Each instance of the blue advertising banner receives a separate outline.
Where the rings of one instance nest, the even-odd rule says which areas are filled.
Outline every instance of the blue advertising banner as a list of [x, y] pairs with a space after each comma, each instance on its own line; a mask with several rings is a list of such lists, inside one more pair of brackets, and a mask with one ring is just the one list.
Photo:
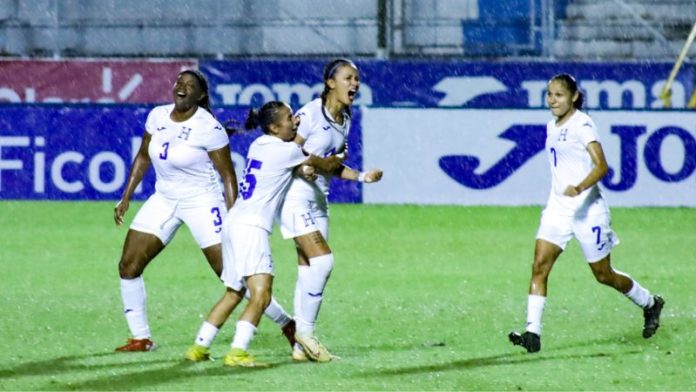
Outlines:
[[[67, 106], [51, 105], [0, 105], [0, 199], [91, 200], [119, 200], [128, 175], [131, 163], [140, 145], [146, 117], [152, 106], [144, 105], [71, 105]], [[245, 165], [245, 158], [249, 145], [261, 132], [256, 131], [234, 135], [231, 139], [232, 158], [239, 178]], [[361, 202], [361, 187], [359, 183], [333, 179], [331, 186], [330, 200], [334, 202]], [[348, 141], [348, 158], [346, 162], [351, 167], [360, 168], [362, 160], [361, 150], [360, 113], [355, 109], [355, 119]], [[233, 120], [243, 124], [248, 110], [243, 108], [223, 108], [215, 111], [216, 116], [222, 122]], [[149, 170], [133, 199], [142, 200], [154, 192], [154, 172]]]
[[[505, 62], [500, 63], [439, 61], [355, 61], [361, 73], [361, 88], [355, 105], [387, 107], [456, 107], [479, 108], [545, 108], [545, 90], [547, 82], [554, 74], [569, 73], [575, 76], [586, 97], [586, 107], [590, 109], [657, 109], [665, 107], [659, 96], [674, 63], [607, 63]], [[226, 105], [259, 105], [267, 101], [276, 99], [289, 102], [298, 107], [320, 94], [323, 88], [322, 76], [324, 61], [200, 61], [199, 68], [209, 77], [213, 102]], [[696, 72], [693, 65], [684, 64], [672, 87], [672, 108], [685, 108], [693, 91]]]
[[[549, 164], [555, 152], [545, 150], [546, 124], [553, 117], [547, 109], [467, 109], [371, 108], [363, 112], [362, 123], [364, 166], [384, 169], [384, 178], [379, 182], [363, 188], [363, 203], [483, 205], [544, 205], [548, 197], [551, 183]], [[600, 181], [600, 187], [610, 205], [626, 207], [645, 206], [681, 206], [696, 207], [696, 111], [617, 111], [608, 110], [590, 112], [598, 130], [598, 135], [610, 172]]]

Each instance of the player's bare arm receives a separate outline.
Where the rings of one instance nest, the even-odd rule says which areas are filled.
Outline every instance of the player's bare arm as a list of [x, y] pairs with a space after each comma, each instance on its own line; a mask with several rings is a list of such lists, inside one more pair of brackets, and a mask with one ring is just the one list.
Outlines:
[[600, 143], [595, 141], [588, 144], [587, 149], [593, 162], [594, 166], [585, 179], [575, 186], [569, 185], [564, 192], [564, 195], [573, 197], [578, 195], [585, 190], [593, 186], [603, 178], [608, 173], [608, 167], [604, 153]]
[[228, 210], [232, 207], [236, 199], [238, 191], [238, 183], [231, 159], [231, 153], [228, 145], [217, 150], [211, 151], [208, 154], [215, 167], [220, 175], [223, 182], [223, 190], [224, 190], [226, 206]]
[[343, 164], [343, 158], [337, 155], [333, 155], [323, 158], [314, 155], [310, 155], [308, 159], [301, 165], [305, 165], [314, 167], [316, 171], [322, 174], [329, 175], [336, 172]]
[[372, 183], [380, 181], [383, 175], [383, 171], [379, 169], [371, 169], [365, 172], [361, 172], [344, 165], [334, 174], [341, 179], [357, 181], [368, 183]]
[[151, 162], [148, 152], [151, 136], [148, 132], [144, 132], [142, 142], [137, 154], [131, 166], [129, 175], [125, 189], [120, 200], [116, 205], [114, 209], [114, 220], [117, 226], [123, 225], [123, 218], [129, 207], [130, 200], [136, 188], [141, 181]]

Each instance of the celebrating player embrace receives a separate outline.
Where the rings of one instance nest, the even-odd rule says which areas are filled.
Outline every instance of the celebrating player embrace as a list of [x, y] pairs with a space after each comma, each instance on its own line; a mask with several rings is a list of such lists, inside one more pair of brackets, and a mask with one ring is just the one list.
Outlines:
[[343, 161], [337, 156], [322, 158], [307, 155], [300, 146], [293, 142], [300, 119], [294, 116], [289, 106], [283, 102], [274, 101], [264, 104], [259, 111], [251, 110], [246, 125], [247, 130], [259, 127], [265, 132], [251, 144], [243, 177], [240, 183], [240, 198], [226, 216], [222, 231], [223, 263], [222, 280], [226, 287], [226, 292], [213, 308], [200, 329], [194, 344], [185, 356], [194, 362], [209, 359], [209, 347], [218, 331], [244, 296], [245, 290], [250, 293], [249, 301], [239, 318], [230, 350], [225, 358], [225, 365], [251, 367], [261, 365], [247, 351], [263, 312], [271, 301], [274, 268], [269, 241], [269, 236], [279, 207], [295, 174], [311, 177], [314, 169], [324, 173], [334, 172]]

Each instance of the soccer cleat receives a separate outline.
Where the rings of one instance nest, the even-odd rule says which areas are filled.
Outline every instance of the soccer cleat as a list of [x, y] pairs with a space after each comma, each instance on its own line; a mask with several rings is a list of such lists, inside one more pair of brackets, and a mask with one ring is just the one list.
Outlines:
[[224, 360], [225, 365], [233, 367], [265, 367], [269, 365], [259, 362], [250, 354], [248, 352], [238, 348], [231, 348], [225, 357]]
[[210, 359], [210, 353], [208, 348], [197, 344], [193, 344], [187, 351], [185, 355], [186, 359], [195, 362], [206, 361]]
[[528, 353], [534, 353], [540, 351], [541, 345], [540, 336], [531, 332], [527, 331], [522, 334], [515, 332], [511, 332], [508, 336], [510, 341], [514, 345], [518, 345], [524, 347]]
[[146, 352], [153, 351], [158, 347], [155, 343], [149, 339], [139, 339], [129, 338], [126, 344], [115, 349], [116, 352]]
[[282, 333], [288, 341], [291, 347], [295, 346], [296, 341], [294, 336], [296, 331], [296, 323], [294, 319], [291, 319], [288, 323], [281, 328], [282, 332]]
[[659, 327], [660, 315], [665, 302], [662, 297], [656, 295], [652, 298], [654, 298], [654, 303], [652, 307], [644, 309], [644, 325], [642, 333], [643, 337], [647, 339], [654, 335]]
[[306, 355], [310, 360], [320, 362], [328, 362], [335, 358], [328, 351], [319, 341], [316, 336], [312, 335], [308, 336], [302, 336], [298, 334], [295, 334], [295, 338], [298, 344], [300, 344]]
[[308, 356], [307, 356], [302, 348], [294, 347], [293, 348], [291, 356], [293, 361], [300, 362], [305, 362], [309, 360]]

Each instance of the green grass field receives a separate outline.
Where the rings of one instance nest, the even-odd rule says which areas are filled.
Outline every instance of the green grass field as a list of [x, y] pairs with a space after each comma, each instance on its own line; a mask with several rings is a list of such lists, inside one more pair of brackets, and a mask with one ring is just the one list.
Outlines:
[[[618, 293], [595, 282], [574, 241], [558, 262], [551, 276], [541, 353], [531, 355], [507, 343], [507, 332], [524, 327], [526, 294], [540, 208], [458, 207], [339, 205], [332, 206], [331, 244], [337, 258], [320, 316], [317, 332], [325, 344], [343, 360], [325, 364], [291, 362], [288, 345], [273, 322], [263, 320], [250, 350], [274, 366], [258, 370], [226, 368], [220, 360], [228, 348], [239, 309], [222, 331], [212, 349], [216, 361], [191, 365], [182, 359], [208, 310], [223, 291], [187, 230], [183, 230], [145, 272], [151, 327], [160, 349], [152, 353], [118, 354], [111, 352], [129, 336], [120, 301], [117, 265], [126, 229], [113, 226], [111, 202], [0, 202], [0, 256], [2, 271], [0, 334], [0, 390], [696, 390], [696, 336], [696, 289], [696, 209], [613, 209], [614, 228], [623, 243], [613, 253], [614, 265], [666, 299], [661, 329], [650, 341], [641, 337], [642, 311]], [[272, 236], [276, 267], [275, 296], [290, 312], [296, 270], [292, 244]], [[128, 215], [131, 219], [139, 205], [134, 205]]]

